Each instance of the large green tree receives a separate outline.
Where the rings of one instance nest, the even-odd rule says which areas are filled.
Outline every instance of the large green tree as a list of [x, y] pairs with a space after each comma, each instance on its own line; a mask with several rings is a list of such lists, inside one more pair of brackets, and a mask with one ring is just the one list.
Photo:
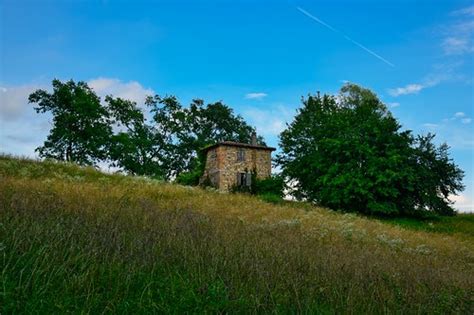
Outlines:
[[309, 96], [303, 100], [303, 105], [292, 123], [280, 135], [281, 154], [276, 158], [285, 176], [293, 182], [296, 196], [336, 209], [390, 215], [411, 214], [429, 210], [441, 214], [454, 214], [448, 196], [456, 193], [463, 189], [462, 181], [463, 173], [449, 158], [447, 145], [435, 147], [432, 135], [415, 138], [410, 131], [401, 131], [401, 126], [375, 94], [368, 90], [352, 84], [346, 84], [338, 96]]
[[93, 164], [106, 158], [108, 145], [111, 133], [111, 127], [108, 121], [108, 111], [100, 102], [100, 98], [89, 88], [85, 82], [75, 82], [71, 80], [66, 82], [56, 79], [52, 81], [53, 93], [41, 89], [37, 90], [29, 96], [29, 102], [38, 104], [35, 110], [39, 113], [51, 113], [53, 126], [44, 144], [36, 149], [41, 157], [51, 158], [88, 165]]
[[[199, 170], [202, 166], [202, 159], [199, 155], [200, 150], [207, 145], [222, 141], [233, 141], [250, 143], [252, 134], [256, 130], [246, 123], [240, 115], [236, 115], [231, 108], [221, 102], [212, 103], [205, 105], [203, 101], [199, 99], [193, 100], [189, 107], [182, 106], [174, 96], [161, 97], [156, 95], [152, 97], [148, 97], [146, 103], [150, 106], [153, 117], [153, 123], [157, 133], [157, 137], [166, 144], [166, 153], [163, 159], [166, 171], [166, 178], [177, 176], [182, 173]], [[258, 142], [263, 144], [263, 138], [259, 137]]]
[[116, 132], [111, 136], [109, 148], [109, 158], [113, 166], [119, 167], [129, 173], [136, 175], [145, 175], [157, 177], [165, 177], [163, 162], [163, 149], [164, 143], [158, 139], [154, 128], [148, 124], [143, 111], [139, 108], [135, 102], [111, 96], [107, 96], [105, 99], [111, 118], [111, 122], [115, 128]]

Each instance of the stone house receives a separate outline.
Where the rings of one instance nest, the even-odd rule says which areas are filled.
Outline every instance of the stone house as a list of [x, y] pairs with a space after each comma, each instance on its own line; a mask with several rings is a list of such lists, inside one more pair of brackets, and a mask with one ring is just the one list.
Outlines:
[[252, 144], [226, 141], [214, 144], [203, 149], [203, 151], [206, 155], [206, 163], [204, 173], [201, 181], [209, 180], [211, 185], [223, 191], [227, 191], [236, 186], [251, 186], [252, 172], [255, 172], [257, 178], [262, 179], [271, 176], [271, 153], [275, 148], [265, 146], [256, 144], [256, 134], [252, 134]]

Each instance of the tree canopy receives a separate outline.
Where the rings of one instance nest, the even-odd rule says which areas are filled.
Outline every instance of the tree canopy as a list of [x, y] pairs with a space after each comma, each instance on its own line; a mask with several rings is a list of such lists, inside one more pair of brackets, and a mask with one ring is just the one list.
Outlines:
[[109, 154], [109, 158], [113, 166], [121, 168], [134, 175], [149, 175], [157, 177], [164, 177], [162, 154], [163, 142], [157, 141], [157, 137], [152, 127], [146, 123], [145, 115], [135, 102], [118, 98], [107, 96], [105, 99], [110, 116], [112, 117], [111, 124], [116, 126], [117, 131], [110, 137]]
[[71, 80], [64, 83], [56, 79], [52, 81], [53, 93], [42, 90], [37, 90], [29, 96], [29, 102], [39, 104], [35, 109], [39, 114], [49, 112], [52, 116], [52, 127], [45, 143], [36, 149], [40, 156], [44, 157], [73, 162], [80, 164], [94, 164], [98, 161], [105, 159], [107, 155], [107, 147], [112, 131], [111, 127], [108, 121], [109, 115], [107, 109], [100, 104], [100, 98], [83, 82], [76, 83]]
[[[53, 126], [47, 139], [41, 147], [37, 148], [40, 157], [44, 157], [73, 162], [80, 164], [95, 165], [99, 162], [108, 162], [131, 174], [155, 176], [167, 179], [173, 178], [184, 172], [189, 172], [202, 167], [198, 151], [207, 145], [222, 141], [250, 142], [251, 135], [255, 130], [240, 115], [236, 115], [230, 107], [221, 102], [204, 105], [204, 100], [194, 99], [188, 107], [183, 106], [175, 96], [148, 96], [144, 103], [145, 107], [140, 107], [135, 102], [108, 95], [103, 102], [85, 82], [75, 82], [71, 80], [64, 83], [58, 80], [52, 80], [53, 91], [37, 90], [29, 96], [29, 101], [38, 105], [35, 109], [39, 113], [49, 112], [53, 118]], [[263, 144], [263, 138], [259, 137], [258, 141]]]
[[368, 90], [352, 84], [346, 84], [337, 97], [328, 95], [310, 95], [303, 100], [303, 104], [293, 121], [280, 135], [281, 154], [276, 157], [284, 175], [294, 183], [296, 197], [312, 201], [328, 207], [371, 214], [397, 215], [401, 214], [410, 215], [426, 211], [431, 211], [441, 214], [454, 214], [448, 197], [462, 190], [463, 173], [449, 157], [448, 146], [444, 144], [438, 147], [433, 142], [434, 135], [413, 136], [411, 131], [402, 131], [401, 126], [375, 94]]
[[[310, 95], [305, 99], [295, 118], [280, 135], [281, 152], [275, 160], [282, 170], [282, 175], [294, 184], [294, 197], [311, 201], [331, 208], [373, 214], [396, 215], [412, 215], [428, 211], [446, 215], [454, 214], [449, 197], [463, 190], [463, 171], [449, 158], [449, 148], [446, 144], [436, 145], [433, 134], [414, 136], [410, 130], [403, 131], [400, 124], [373, 92], [353, 84], [346, 84], [337, 95]], [[96, 165], [100, 162], [109, 163], [131, 174], [154, 176], [165, 179], [182, 178], [184, 182], [196, 182], [202, 173], [204, 162], [199, 153], [205, 146], [222, 141], [250, 142], [254, 128], [221, 101], [204, 105], [204, 100], [194, 99], [189, 106], [183, 106], [175, 96], [149, 96], [141, 107], [134, 102], [109, 95], [103, 101], [83, 82], [52, 80], [52, 93], [39, 89], [29, 96], [29, 102], [38, 104], [34, 109], [39, 113], [50, 113], [53, 124], [45, 143], [36, 149], [40, 156], [87, 165]], [[264, 144], [260, 136], [257, 141]]]

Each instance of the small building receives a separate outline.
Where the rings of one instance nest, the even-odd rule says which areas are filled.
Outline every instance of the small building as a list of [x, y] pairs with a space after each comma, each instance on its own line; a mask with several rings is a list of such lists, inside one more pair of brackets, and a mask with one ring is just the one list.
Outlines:
[[255, 134], [253, 134], [251, 144], [226, 141], [214, 144], [203, 149], [206, 156], [206, 163], [204, 173], [201, 181], [209, 181], [211, 185], [223, 191], [227, 191], [236, 186], [251, 186], [252, 176], [255, 172], [256, 178], [261, 179], [268, 178], [271, 174], [271, 153], [275, 148], [259, 145], [257, 143]]

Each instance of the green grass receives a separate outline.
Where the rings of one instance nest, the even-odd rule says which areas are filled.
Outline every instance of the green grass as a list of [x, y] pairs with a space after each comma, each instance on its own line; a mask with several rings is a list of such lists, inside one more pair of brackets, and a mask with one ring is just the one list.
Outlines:
[[92, 169], [61, 163], [33, 161], [2, 156], [0, 160], [0, 313], [41, 313], [289, 313], [352, 314], [383, 313], [472, 314], [474, 309], [474, 244], [472, 215], [440, 219], [430, 231], [429, 223], [406, 220], [383, 221], [340, 213], [306, 204], [288, 202], [273, 204], [255, 197], [237, 194], [226, 194], [164, 183], [144, 178], [105, 174]]
[[435, 217], [423, 220], [419, 220], [412, 218], [395, 218], [385, 221], [391, 224], [397, 225], [405, 228], [423, 231], [447, 234], [451, 235], [456, 234], [474, 239], [474, 214], [462, 213], [452, 217]]

